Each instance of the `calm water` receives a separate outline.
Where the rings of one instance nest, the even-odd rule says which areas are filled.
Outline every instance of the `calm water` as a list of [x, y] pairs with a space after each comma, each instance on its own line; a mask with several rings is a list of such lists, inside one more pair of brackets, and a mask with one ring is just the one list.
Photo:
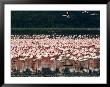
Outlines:
[[11, 30], [11, 34], [15, 35], [13, 34], [17, 35], [15, 34], [20, 35], [18, 34], [22, 35], [26, 34], [27, 35], [33, 35], [34, 34], [39, 35], [40, 34], [51, 35], [55, 34], [60, 35], [84, 35], [85, 34], [94, 35], [98, 34], [96, 35], [100, 35], [100, 31], [99, 28], [12, 28]]

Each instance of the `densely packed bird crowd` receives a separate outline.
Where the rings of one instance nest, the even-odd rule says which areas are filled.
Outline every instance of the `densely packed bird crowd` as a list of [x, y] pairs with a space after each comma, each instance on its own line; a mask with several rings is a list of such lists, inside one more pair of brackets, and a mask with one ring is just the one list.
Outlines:
[[[28, 68], [32, 73], [34, 75], [40, 73], [38, 72], [42, 73], [42, 70], [46, 68], [49, 68], [51, 72], [57, 73], [56, 70], [59, 71], [59, 74], [62, 75], [68, 67], [68, 71], [71, 73], [75, 72], [79, 72], [81, 73], [85, 72], [89, 73], [91, 69], [92, 73], [94, 71], [99, 72], [100, 68], [100, 62], [99, 64], [100, 56], [100, 36], [98, 35], [71, 35], [67, 36], [61, 35], [31, 35], [33, 36], [25, 35], [11, 35], [11, 69], [13, 76], [14, 74], [14, 73], [17, 69], [21, 73], [27, 70]], [[72, 76], [72, 74], [68, 74], [71, 76]]]

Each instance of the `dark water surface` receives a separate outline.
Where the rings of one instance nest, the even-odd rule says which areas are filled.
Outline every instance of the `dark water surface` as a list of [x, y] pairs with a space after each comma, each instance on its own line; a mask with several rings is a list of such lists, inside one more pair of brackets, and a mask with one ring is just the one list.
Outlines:
[[34, 34], [38, 35], [42, 34], [47, 35], [54, 35], [52, 34], [57, 35], [55, 34], [60, 35], [82, 35], [86, 34], [93, 35], [100, 35], [100, 30], [97, 28], [12, 28], [11, 31], [12, 36], [13, 35], [17, 35], [15, 34], [20, 35], [32, 35]]

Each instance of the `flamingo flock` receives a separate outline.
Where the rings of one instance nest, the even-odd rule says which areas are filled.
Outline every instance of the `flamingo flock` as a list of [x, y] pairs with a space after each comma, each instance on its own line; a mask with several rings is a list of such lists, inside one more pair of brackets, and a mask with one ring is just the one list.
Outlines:
[[93, 35], [95, 36], [87, 35], [74, 35], [70, 36], [58, 35], [52, 37], [49, 35], [31, 35], [33, 36], [25, 35], [11, 35], [11, 70], [13, 74], [14, 70], [20, 70], [20, 72], [22, 72], [26, 70], [27, 68], [31, 70], [33, 72], [31, 73], [36, 73], [38, 71], [42, 71], [42, 68], [50, 68], [51, 71], [56, 71], [54, 70], [59, 69], [60, 73], [66, 68], [64, 67], [68, 67], [70, 72], [78, 71], [80, 72], [82, 68], [84, 70], [82, 71], [87, 71], [89, 69], [93, 71], [95, 70], [96, 71], [100, 69], [99, 63], [96, 61], [100, 60], [100, 39], [99, 35]]

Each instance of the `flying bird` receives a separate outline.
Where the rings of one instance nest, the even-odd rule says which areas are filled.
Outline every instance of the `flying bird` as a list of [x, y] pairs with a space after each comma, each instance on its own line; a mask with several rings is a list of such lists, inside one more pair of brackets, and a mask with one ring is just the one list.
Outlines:
[[63, 16], [69, 18], [70, 18], [69, 12], [65, 12], [67, 13], [61, 16]]
[[91, 13], [93, 14], [89, 14], [92, 15], [99, 15], [95, 13]]
[[84, 11], [81, 13], [88, 13], [88, 11]]

